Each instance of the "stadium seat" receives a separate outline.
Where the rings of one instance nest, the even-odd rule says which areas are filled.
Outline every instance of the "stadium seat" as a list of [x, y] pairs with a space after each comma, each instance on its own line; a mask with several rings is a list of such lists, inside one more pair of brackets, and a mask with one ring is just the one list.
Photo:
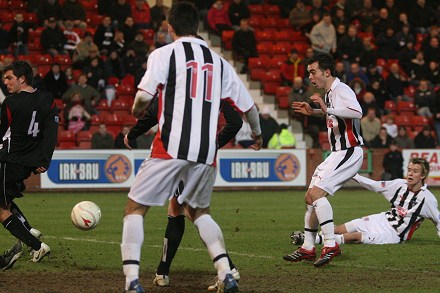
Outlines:
[[222, 38], [221, 36], [222, 41], [222, 45], [223, 49], [228, 50], [232, 50], [232, 42], [233, 36], [235, 32], [236, 31], [226, 30], [224, 31], [222, 31]]
[[69, 130], [60, 130], [58, 134], [58, 144], [60, 148], [70, 148], [76, 146], [76, 141], [75, 134], [73, 131]]
[[398, 115], [394, 117], [394, 122], [398, 127], [401, 126], [407, 127], [411, 127], [412, 122], [411, 121], [410, 117], [406, 115]]
[[111, 76], [107, 78], [107, 84], [110, 85], [111, 85], [117, 88], [118, 87], [120, 82], [119, 78], [114, 76]]
[[64, 70], [72, 65], [72, 61], [69, 55], [67, 54], [60, 54], [56, 56], [55, 55], [54, 62], [59, 63], [62, 69], [63, 70]]
[[251, 16], [259, 15], [264, 16], [265, 16], [266, 12], [264, 6], [262, 5], [248, 5], [248, 7], [250, 11]]
[[120, 79], [121, 85], [125, 85], [134, 87], [135, 85], [135, 77], [131, 74], [126, 74], [121, 80]]
[[417, 115], [415, 116], [411, 116], [411, 124], [414, 131], [419, 132], [424, 128], [424, 127], [429, 125], [429, 120], [428, 118], [424, 116]]
[[137, 121], [137, 120], [133, 115], [129, 114], [127, 115], [121, 115], [120, 119], [122, 120], [122, 124], [125, 125], [132, 126], [136, 125]]
[[384, 105], [384, 109], [389, 113], [386, 114], [396, 114], [397, 112], [397, 107], [395, 102], [390, 100], [386, 100], [388, 101], [385, 101]]
[[411, 98], [415, 98], [414, 97], [416, 91], [416, 88], [414, 86], [410, 85], [404, 88], [404, 94], [409, 97]]
[[250, 79], [255, 81], [259, 81], [263, 79], [266, 73], [267, 69], [263, 68], [252, 68], [254, 69], [250, 69]]
[[274, 55], [279, 56], [284, 56], [284, 59], [287, 59], [287, 56], [290, 51], [292, 47], [291, 43], [287, 41], [278, 41], [273, 45], [272, 50], [272, 52], [271, 52], [274, 57]]
[[101, 99], [95, 107], [95, 108], [98, 112], [101, 117], [102, 112], [103, 113], [111, 114], [111, 109], [106, 99]]
[[[264, 30], [260, 31], [256, 31], [255, 33], [255, 37], [257, 42], [257, 46], [263, 42], [271, 42], [275, 41], [274, 31]], [[272, 45], [271, 43], [270, 45]]]
[[411, 116], [416, 115], [416, 108], [414, 103], [410, 101], [399, 101], [397, 104], [397, 111], [398, 115], [406, 115]]
[[91, 131], [87, 130], [80, 130], [82, 131], [78, 131], [76, 135], [76, 141], [78, 146], [84, 146], [84, 144], [85, 143], [86, 143], [85, 145], [90, 144], [91, 144], [91, 141], [93, 133]]
[[274, 18], [274, 19], [276, 23], [276, 27], [281, 30], [284, 30], [291, 29], [292, 25], [291, 26], [290, 22], [288, 18]]
[[289, 97], [290, 93], [292, 89], [291, 87], [287, 86], [278, 86], [275, 94], [277, 99], [284, 96]]
[[280, 14], [280, 9], [278, 5], [264, 5], [263, 7], [265, 14], [266, 15], [271, 18], [275, 18], [273, 19], [279, 18]]
[[260, 55], [263, 54], [270, 54], [272, 51], [273, 44], [272, 42], [264, 41], [266, 42], [261, 42], [257, 44], [257, 50]]
[[48, 54], [37, 54], [32, 57], [32, 62], [38, 65], [38, 66], [43, 65], [51, 65], [53, 62], [52, 56]]
[[248, 60], [248, 67], [251, 69], [255, 69], [257, 68], [261, 69], [265, 69], [267, 65], [270, 61], [269, 62], [269, 58], [263, 57], [259, 56], [261, 57], [250, 57]]
[[155, 31], [152, 29], [140, 29], [144, 37], [144, 41], [148, 44], [150, 45], [153, 44], [155, 35]]
[[116, 99], [115, 98], [112, 102], [111, 107], [111, 112], [112, 114], [121, 115], [129, 114], [131, 110], [131, 106], [127, 101]]
[[260, 29], [264, 28], [264, 17], [258, 16], [251, 16], [251, 18], [249, 20], [249, 24], [252, 28], [256, 29]]

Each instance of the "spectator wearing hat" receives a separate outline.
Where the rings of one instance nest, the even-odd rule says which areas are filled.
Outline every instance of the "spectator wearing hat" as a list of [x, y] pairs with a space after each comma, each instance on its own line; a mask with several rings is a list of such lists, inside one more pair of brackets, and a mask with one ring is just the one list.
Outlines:
[[436, 141], [434, 137], [431, 132], [431, 127], [427, 125], [415, 136], [414, 140], [414, 144], [415, 148], [422, 149], [435, 149], [437, 145]]
[[250, 27], [247, 19], [242, 19], [240, 22], [240, 28], [234, 33], [232, 41], [232, 47], [235, 55], [235, 59], [243, 58], [244, 65], [241, 71], [242, 74], [247, 73], [248, 69], [248, 59], [251, 57], [257, 57], [258, 55], [256, 44], [256, 40], [254, 32]]
[[260, 115], [260, 123], [262, 134], [263, 142], [262, 147], [267, 149], [269, 141], [276, 132], [277, 134], [279, 126], [276, 120], [271, 116], [271, 112], [269, 107], [265, 106], [261, 112]]
[[281, 71], [282, 85], [291, 86], [293, 85], [293, 82], [296, 77], [304, 77], [305, 73], [304, 69], [305, 69], [303, 60], [299, 55], [297, 49], [293, 49], [289, 52], [287, 60], [281, 65]]
[[381, 179], [384, 180], [393, 180], [399, 178], [403, 178], [403, 157], [402, 153], [398, 148], [398, 146], [395, 140], [392, 140], [390, 143], [388, 152], [384, 154], [383, 160], [383, 164], [384, 172]]
[[66, 43], [66, 38], [62, 31], [57, 24], [55, 18], [51, 17], [48, 21], [47, 27], [42, 31], [41, 38], [41, 44], [45, 52], [53, 57], [59, 54], [65, 54], [64, 47]]

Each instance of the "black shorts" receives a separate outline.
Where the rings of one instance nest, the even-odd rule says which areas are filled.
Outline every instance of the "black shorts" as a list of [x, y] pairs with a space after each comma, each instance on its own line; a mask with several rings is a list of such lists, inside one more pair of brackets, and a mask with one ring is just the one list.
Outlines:
[[14, 198], [22, 197], [23, 196], [22, 192], [26, 189], [24, 182], [31, 174], [34, 168], [26, 167], [21, 165], [1, 162], [0, 165], [0, 205], [7, 205], [11, 203]]

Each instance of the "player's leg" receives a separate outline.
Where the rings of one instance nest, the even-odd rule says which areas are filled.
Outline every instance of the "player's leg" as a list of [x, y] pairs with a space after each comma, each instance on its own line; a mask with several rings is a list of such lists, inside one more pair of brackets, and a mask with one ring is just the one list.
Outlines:
[[[128, 198], [124, 213], [121, 250], [123, 265], [123, 269], [126, 280], [126, 290], [139, 288], [139, 269], [141, 250], [144, 238], [144, 217], [149, 207], [141, 205]], [[142, 291], [138, 291], [143, 293], [143, 288]]]
[[211, 216], [209, 212], [209, 208], [215, 176], [215, 168], [202, 164], [191, 164], [194, 166], [188, 169], [186, 184], [182, 195], [178, 198], [179, 202], [185, 202], [184, 206], [186, 215], [194, 224], [197, 228], [201, 239], [205, 245], [217, 271], [218, 279], [222, 282], [217, 292], [238, 292], [238, 284], [232, 275], [226, 250], [222, 231], [218, 225]]
[[50, 249], [48, 245], [40, 241], [33, 235], [31, 233], [19, 218], [10, 212], [10, 205], [14, 197], [24, 191], [25, 187], [23, 181], [25, 179], [29, 176], [31, 172], [29, 168], [24, 167], [12, 164], [0, 163], [0, 178], [3, 178], [0, 183], [1, 194], [0, 199], [0, 221], [7, 230], [14, 236], [33, 249], [32, 257], [32, 261], [37, 262], [50, 253]]
[[123, 269], [126, 279], [125, 289], [130, 292], [144, 292], [139, 280], [139, 266], [142, 246], [144, 238], [144, 217], [150, 206], [163, 206], [169, 197], [176, 189], [180, 180], [177, 178], [185, 161], [179, 160], [146, 159], [141, 165], [128, 195], [128, 199], [124, 213], [121, 252], [123, 263]]
[[174, 195], [169, 202], [168, 211], [168, 222], [167, 227], [165, 233], [163, 250], [162, 256], [156, 271], [156, 276], [153, 282], [159, 286], [169, 286], [169, 272], [171, 264], [179, 246], [184, 234], [185, 228], [185, 217], [183, 213], [183, 207], [177, 202], [177, 198], [183, 190], [184, 186], [183, 181], [179, 182], [179, 186]]

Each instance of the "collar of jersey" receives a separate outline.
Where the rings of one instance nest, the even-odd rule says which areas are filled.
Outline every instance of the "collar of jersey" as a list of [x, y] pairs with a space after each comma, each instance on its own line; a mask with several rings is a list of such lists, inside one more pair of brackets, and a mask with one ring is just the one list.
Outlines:
[[181, 37], [178, 39], [174, 41], [177, 42], [189, 42], [199, 44], [207, 47], [208, 46], [206, 42], [203, 40], [199, 39], [195, 37]]

